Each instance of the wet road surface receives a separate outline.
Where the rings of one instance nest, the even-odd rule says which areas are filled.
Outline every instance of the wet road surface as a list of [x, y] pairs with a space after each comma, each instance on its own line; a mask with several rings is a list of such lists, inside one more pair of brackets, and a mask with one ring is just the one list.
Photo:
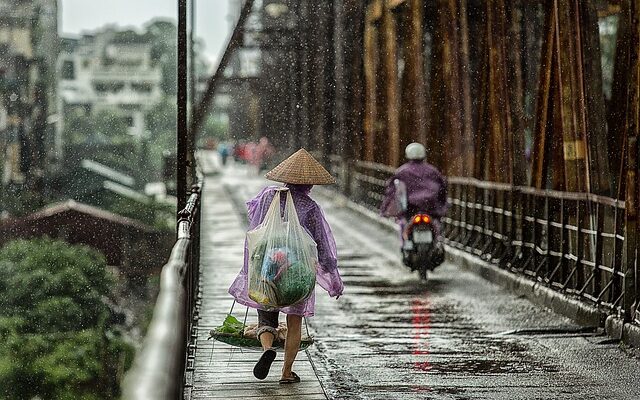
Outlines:
[[[344, 295], [337, 301], [318, 289], [316, 316], [309, 321], [317, 343], [308, 351], [328, 398], [348, 399], [640, 399], [640, 362], [599, 332], [587, 331], [570, 320], [543, 309], [451, 264], [442, 264], [424, 284], [400, 263], [397, 236], [339, 204], [336, 200], [312, 193], [324, 209], [338, 244], [339, 264], [346, 288]], [[236, 171], [226, 171], [224, 186], [236, 203], [236, 212], [243, 213], [242, 202], [255, 195], [266, 182], [259, 178], [242, 176]]]

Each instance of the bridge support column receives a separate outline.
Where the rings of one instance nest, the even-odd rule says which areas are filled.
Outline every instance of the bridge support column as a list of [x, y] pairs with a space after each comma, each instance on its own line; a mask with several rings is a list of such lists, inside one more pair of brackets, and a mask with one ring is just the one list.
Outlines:
[[387, 163], [392, 166], [398, 166], [400, 161], [400, 99], [398, 73], [398, 47], [397, 22], [395, 12], [390, 7], [388, 2], [385, 2], [383, 9], [382, 24], [382, 40], [383, 68], [386, 117], [386, 140], [381, 141], [380, 146], [380, 150], [388, 154]]
[[595, 13], [591, 0], [553, 0], [548, 8], [545, 26], [546, 34], [543, 43], [543, 51], [534, 134], [535, 145], [532, 178], [533, 187], [547, 188], [547, 178], [552, 175], [551, 186], [555, 189], [582, 192], [607, 193], [610, 177], [604, 126], [603, 98], [601, 80], [599, 76], [599, 65], [591, 60], [600, 57], [597, 44], [598, 26], [594, 23]]
[[374, 0], [368, 4], [365, 15], [364, 36], [363, 41], [364, 61], [363, 74], [364, 72], [365, 98], [365, 109], [363, 129], [364, 129], [364, 150], [363, 159], [366, 161], [374, 161], [375, 157], [375, 145], [378, 128], [377, 72], [379, 63], [378, 41], [378, 32], [377, 21], [381, 15], [382, 2], [379, 0]]
[[426, 140], [426, 127], [427, 122], [424, 65], [424, 53], [423, 4], [422, 0], [409, 0], [401, 14], [402, 22], [401, 34], [402, 48], [402, 57], [404, 61], [404, 70], [402, 74], [402, 106], [400, 112], [401, 123], [400, 132], [400, 152], [409, 142], [417, 141], [424, 144]]
[[626, 66], [625, 70], [624, 91], [626, 101], [623, 106], [624, 121], [623, 138], [625, 144], [622, 158], [625, 169], [624, 175], [625, 201], [625, 255], [624, 264], [625, 270], [623, 306], [626, 320], [637, 318], [638, 304], [638, 267], [637, 263], [638, 255], [638, 212], [640, 196], [640, 176], [638, 168], [640, 125], [640, 61], [640, 51], [638, 47], [640, 43], [640, 5], [634, 1], [625, 1], [621, 24], [627, 36], [624, 40], [628, 47], [621, 50], [627, 57], [625, 61]]

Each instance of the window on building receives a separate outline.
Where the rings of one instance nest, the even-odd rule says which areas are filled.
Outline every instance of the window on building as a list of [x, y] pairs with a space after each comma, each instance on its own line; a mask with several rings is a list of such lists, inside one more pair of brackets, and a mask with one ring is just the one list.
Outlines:
[[112, 93], [117, 93], [121, 91], [125, 86], [124, 82], [115, 81], [113, 82], [94, 82], [93, 85], [95, 91], [102, 94], [107, 92]]
[[131, 86], [133, 91], [141, 93], [148, 93], [152, 92], [152, 83], [141, 82], [139, 83], [132, 83]]
[[74, 80], [75, 78], [75, 67], [73, 61], [69, 60], [65, 61], [64, 60], [62, 66], [61, 75], [62, 79], [67, 80]]

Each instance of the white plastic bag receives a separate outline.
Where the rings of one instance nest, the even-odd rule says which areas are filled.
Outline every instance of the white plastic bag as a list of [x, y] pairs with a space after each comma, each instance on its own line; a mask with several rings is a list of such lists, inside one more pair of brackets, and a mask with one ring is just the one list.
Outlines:
[[[316, 243], [300, 224], [291, 195], [287, 188], [277, 190], [262, 223], [254, 229], [246, 233], [249, 256], [248, 274], [249, 284], [249, 297], [266, 308], [276, 309], [296, 304], [307, 299], [314, 290], [318, 260]], [[284, 210], [284, 219], [280, 213], [280, 196], [283, 191], [288, 192]]]

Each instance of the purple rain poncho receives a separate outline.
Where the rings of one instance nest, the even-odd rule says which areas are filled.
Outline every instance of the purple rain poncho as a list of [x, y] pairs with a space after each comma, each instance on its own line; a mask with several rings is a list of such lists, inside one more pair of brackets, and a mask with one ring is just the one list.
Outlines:
[[394, 180], [397, 179], [405, 183], [407, 190], [408, 213], [414, 213], [422, 211], [430, 213], [433, 217], [442, 218], [446, 213], [448, 208], [447, 199], [447, 185], [446, 180], [442, 174], [433, 166], [422, 161], [415, 160], [407, 162], [398, 168], [393, 176], [388, 180], [385, 193], [385, 197], [381, 206], [381, 214], [400, 218], [404, 215], [390, 215], [389, 211], [395, 196], [395, 190]]
[[[312, 185], [286, 185], [290, 190], [300, 223], [308, 232], [317, 244], [318, 256], [319, 263], [316, 278], [318, 284], [328, 292], [331, 297], [341, 296], [344, 286], [337, 267], [337, 251], [334, 237], [321, 209], [317, 203], [308, 196]], [[277, 186], [270, 186], [265, 188], [255, 197], [247, 202], [249, 222], [249, 230], [256, 228], [263, 220], [274, 197]], [[244, 251], [244, 264], [240, 272], [230, 287], [229, 292], [239, 303], [257, 309], [265, 308], [248, 297], [248, 251], [247, 244], [245, 240]], [[306, 316], [313, 316], [315, 307], [315, 290], [306, 300], [300, 303], [280, 309], [282, 313]], [[281, 196], [281, 212], [283, 212], [286, 199], [286, 196]]]

